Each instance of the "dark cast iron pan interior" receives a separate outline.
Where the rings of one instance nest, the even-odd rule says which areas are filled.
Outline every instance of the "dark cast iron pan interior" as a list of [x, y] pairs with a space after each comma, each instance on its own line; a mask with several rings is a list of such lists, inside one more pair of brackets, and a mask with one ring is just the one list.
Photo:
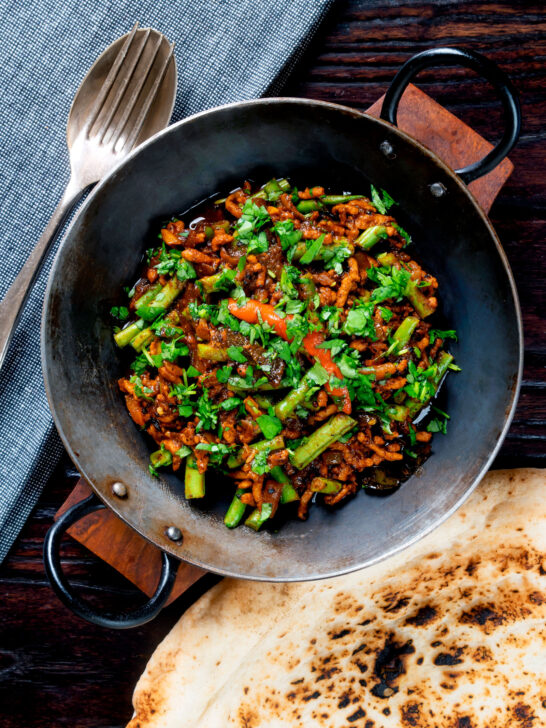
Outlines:
[[[42, 347], [44, 375], [52, 413], [67, 451], [100, 498], [134, 529], [168, 553], [209, 570], [244, 578], [284, 581], [314, 579], [348, 572], [371, 564], [409, 545], [434, 528], [460, 505], [487, 470], [508, 427], [515, 404], [521, 371], [521, 325], [517, 298], [509, 266], [491, 225], [461, 180], [432, 153], [388, 123], [334, 104], [296, 99], [270, 99], [232, 105], [198, 115], [174, 125], [135, 152], [93, 191], [70, 229], [53, 266], [43, 316]], [[159, 223], [209, 197], [237, 186], [245, 179], [265, 181], [274, 175], [337, 190], [368, 193], [370, 182], [388, 191], [398, 203], [396, 218], [413, 235], [413, 254], [438, 279], [443, 317], [458, 333], [460, 341], [450, 346], [462, 371], [447, 380], [445, 406], [451, 415], [447, 436], [435, 436], [432, 455], [415, 475], [386, 499], [362, 492], [338, 509], [312, 508], [308, 521], [289, 520], [278, 533], [225, 528], [222, 519], [231, 497], [229, 488], [222, 489], [212, 473], [207, 476], [207, 490], [215, 494], [203, 506], [184, 500], [182, 479], [162, 471], [159, 481], [149, 475], [147, 465], [151, 444], [130, 420], [116, 382], [123, 372], [120, 354], [113, 343], [109, 308], [120, 299], [120, 288], [135, 279], [144, 250], [155, 242]], [[114, 482], [125, 484], [129, 496], [120, 500], [111, 493]], [[181, 529], [182, 539], [174, 542], [166, 534], [170, 525]], [[432, 195], [430, 186], [441, 184], [446, 192], [440, 196]]]

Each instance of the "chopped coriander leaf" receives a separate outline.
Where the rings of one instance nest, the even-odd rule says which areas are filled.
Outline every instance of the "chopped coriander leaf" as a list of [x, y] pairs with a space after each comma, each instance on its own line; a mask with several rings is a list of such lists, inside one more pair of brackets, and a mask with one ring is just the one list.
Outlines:
[[406, 246], [412, 243], [412, 239], [408, 232], [399, 225], [397, 223], [393, 223], [392, 227], [394, 227], [398, 232], [401, 237], [406, 241], [404, 247], [408, 247]]
[[306, 241], [307, 248], [305, 253], [300, 259], [300, 263], [304, 264], [308, 264], [312, 262], [316, 257], [320, 251], [322, 247], [325, 237], [324, 233], [314, 240], [310, 240]]
[[220, 465], [225, 457], [234, 452], [234, 448], [223, 443], [205, 443], [201, 442], [196, 445], [195, 449], [209, 452], [209, 464], [214, 465]]
[[134, 374], [141, 375], [148, 367], [149, 363], [145, 355], [142, 353], [138, 355], [131, 365], [130, 369], [136, 373]]
[[373, 316], [374, 312], [374, 303], [361, 300], [355, 302], [348, 315], [342, 330], [349, 335], [355, 335], [363, 337], [368, 337], [372, 342], [377, 340]]
[[227, 411], [234, 409], [239, 406], [242, 402], [241, 398], [235, 397], [231, 397], [226, 399], [221, 402], [221, 408]]
[[269, 472], [271, 468], [268, 464], [267, 460], [271, 450], [268, 448], [264, 450], [257, 452], [253, 459], [251, 464], [251, 468], [253, 472], [259, 475], [263, 475]]
[[112, 317], [116, 318], [119, 320], [124, 321], [128, 319], [129, 315], [129, 309], [124, 306], [115, 306], [110, 309], [110, 313]]
[[429, 333], [430, 343], [432, 346], [438, 337], [441, 340], [451, 339], [458, 340], [457, 334], [455, 330], [442, 330], [430, 329]]
[[191, 263], [183, 258], [181, 258], [176, 267], [176, 277], [181, 281], [191, 280], [197, 277], [196, 271]]
[[359, 376], [359, 372], [360, 362], [358, 358], [358, 352], [355, 350], [351, 350], [354, 354], [343, 353], [335, 359], [343, 376], [353, 380]]
[[327, 325], [329, 333], [334, 334], [338, 334], [341, 328], [340, 317], [341, 314], [340, 309], [335, 306], [324, 306], [320, 309], [319, 314], [320, 320]]
[[379, 303], [390, 298], [396, 301], [400, 301], [405, 294], [406, 288], [411, 276], [410, 272], [403, 268], [397, 268], [393, 266], [382, 266], [380, 267], [373, 267], [367, 270], [369, 280], [378, 284], [378, 287], [373, 290], [371, 296], [371, 301]]
[[257, 205], [252, 199], [248, 199], [244, 204], [242, 214], [235, 226], [235, 235], [239, 241], [247, 245], [247, 253], [262, 253], [268, 250], [269, 244], [266, 233], [261, 228], [267, 223], [271, 221], [270, 215], [267, 211], [266, 207]]
[[214, 283], [213, 291], [217, 291], [224, 290], [229, 291], [233, 287], [235, 278], [237, 274], [236, 270], [225, 268], [220, 273]]
[[447, 421], [445, 418], [437, 417], [429, 422], [426, 428], [427, 431], [431, 433], [438, 433], [447, 434]]
[[390, 321], [394, 314], [391, 310], [387, 308], [382, 306], [378, 306], [382, 319], [387, 323]]
[[247, 253], [250, 254], [262, 253], [267, 252], [269, 246], [269, 242], [265, 231], [260, 231], [258, 235], [254, 237], [248, 242]]
[[187, 344], [179, 343], [181, 339], [179, 339], [168, 342], [163, 341], [161, 344], [161, 356], [163, 360], [174, 362], [177, 358], [188, 355], [189, 351]]
[[217, 380], [221, 383], [226, 383], [231, 375], [234, 366], [227, 365], [223, 366], [216, 370], [216, 374]]
[[241, 363], [246, 363], [248, 358], [244, 355], [242, 346], [231, 346], [227, 348], [227, 353], [229, 358], [236, 362]]
[[190, 365], [186, 371], [187, 376], [190, 377], [198, 377], [202, 374], [192, 365]]
[[153, 399], [149, 395], [153, 394], [153, 389], [150, 388], [143, 385], [141, 378], [137, 375], [132, 375], [129, 381], [133, 384], [134, 388], [134, 392], [137, 397], [145, 399], [150, 401]]
[[279, 285], [282, 292], [290, 298], [298, 298], [298, 291], [294, 284], [299, 283], [301, 279], [299, 270], [293, 266], [289, 265], [283, 267], [280, 278]]
[[333, 269], [337, 274], [341, 275], [343, 272], [343, 264], [346, 259], [350, 257], [353, 253], [352, 249], [348, 245], [332, 244], [333, 245], [324, 246], [321, 253], [321, 257], [324, 263], [324, 268], [327, 270]]
[[327, 383], [329, 378], [329, 375], [325, 368], [317, 361], [316, 361], [312, 368], [307, 372], [306, 376], [306, 380], [320, 387]]
[[248, 300], [242, 287], [238, 286], [231, 294], [237, 303], [238, 307], [244, 306]]
[[290, 300], [286, 302], [285, 309], [286, 314], [289, 315], [300, 313], [302, 313], [306, 310], [308, 303], [307, 301], [294, 300]]
[[203, 430], [214, 430], [218, 422], [218, 417], [219, 407], [215, 405], [211, 401], [207, 390], [205, 389], [197, 402], [196, 412], [199, 417], [199, 421], [196, 427], [196, 432], [199, 432]]
[[381, 190], [381, 194], [375, 186], [371, 184], [371, 195], [372, 201], [374, 205], [381, 214], [385, 215], [390, 208], [395, 204], [396, 204], [392, 197], [384, 190]]
[[284, 220], [276, 222], [273, 226], [273, 230], [275, 231], [279, 238], [283, 251], [287, 251], [287, 257], [289, 262], [291, 262], [293, 257], [296, 245], [302, 239], [302, 234], [300, 230], [295, 230], [293, 220]]
[[434, 396], [436, 389], [433, 380], [438, 367], [434, 364], [426, 369], [417, 368], [414, 362], [410, 360], [408, 364], [408, 371], [406, 375], [408, 384], [404, 387], [404, 391], [412, 398], [424, 402]]
[[270, 440], [280, 433], [283, 427], [282, 423], [276, 416], [266, 415], [260, 415], [256, 421], [266, 439]]
[[355, 427], [344, 435], [340, 437], [338, 441], [341, 443], [345, 444], [358, 432], [358, 428], [356, 427]]
[[333, 357], [334, 357], [348, 347], [347, 343], [344, 339], [338, 338], [327, 340], [317, 345], [317, 348], [330, 350]]

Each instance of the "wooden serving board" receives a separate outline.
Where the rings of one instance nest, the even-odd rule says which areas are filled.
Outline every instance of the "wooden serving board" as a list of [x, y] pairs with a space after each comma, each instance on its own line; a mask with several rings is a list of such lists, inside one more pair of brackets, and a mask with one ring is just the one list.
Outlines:
[[[433, 151], [453, 169], [461, 168], [484, 157], [494, 147], [476, 132], [416, 87], [409, 85], [400, 102], [398, 113], [398, 126]], [[160, 550], [140, 536], [110, 511], [106, 509], [98, 511], [81, 520], [68, 530], [69, 534], [92, 552], [117, 570], [149, 596], [154, 593], [158, 581], [161, 563]], [[490, 210], [494, 200], [513, 169], [512, 163], [506, 158], [500, 165], [487, 175], [471, 183], [469, 188], [486, 213]], [[170, 603], [207, 572], [188, 564], [181, 564], [169, 602]], [[92, 489], [81, 478], [59, 511], [57, 517], [71, 506], [90, 495]], [[383, 97], [368, 109], [367, 113], [379, 118]]]

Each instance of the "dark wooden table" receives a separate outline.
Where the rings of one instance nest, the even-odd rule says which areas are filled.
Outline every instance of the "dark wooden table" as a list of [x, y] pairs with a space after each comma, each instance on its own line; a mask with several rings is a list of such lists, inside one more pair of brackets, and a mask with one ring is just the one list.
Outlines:
[[[383, 94], [399, 65], [417, 51], [448, 44], [460, 45], [486, 53], [509, 73], [521, 93], [524, 123], [521, 141], [511, 156], [516, 168], [490, 213], [508, 256], [518, 284], [524, 317], [526, 357], [523, 387], [515, 419], [494, 466], [499, 467], [542, 466], [546, 418], [544, 365], [545, 350], [543, 317], [546, 285], [546, 228], [544, 156], [546, 21], [542, 3], [513, 2], [407, 1], [354, 0], [336, 6], [306, 57], [293, 74], [287, 91], [292, 95], [335, 101], [364, 110]], [[29, 521], [0, 570], [0, 727], [5, 728], [59, 727], [102, 728], [124, 725], [131, 715], [131, 691], [153, 649], [188, 604], [215, 580], [208, 576], [153, 623], [136, 631], [118, 632], [102, 630], [77, 619], [58, 602], [47, 585], [41, 558], [43, 536], [54, 514], [78, 477], [66, 457], [59, 466]], [[418, 85], [492, 141], [499, 134], [500, 116], [493, 92], [472, 74], [456, 68], [424, 72]], [[119, 603], [138, 597], [133, 588], [75, 544], [66, 543], [67, 571], [88, 598]]]

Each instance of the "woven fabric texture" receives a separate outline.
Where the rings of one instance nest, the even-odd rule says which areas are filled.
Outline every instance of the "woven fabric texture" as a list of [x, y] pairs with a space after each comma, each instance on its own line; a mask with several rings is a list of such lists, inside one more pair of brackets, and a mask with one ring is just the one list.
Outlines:
[[[275, 94], [312, 37], [334, 0], [286, 0], [272, 4], [269, 0], [131, 0], [116, 2], [101, 0], [37, 0], [30, 2], [0, 0], [0, 125], [2, 140], [0, 147], [0, 294], [2, 298], [43, 230], [68, 181], [69, 165], [64, 128], [72, 99], [83, 76], [103, 49], [130, 29], [135, 21], [159, 30], [176, 43], [175, 54], [178, 67], [178, 93], [172, 121], [220, 104]], [[0, 378], [0, 562], [5, 556], [37, 500], [63, 449], [51, 420], [42, 379], [39, 352], [40, 315], [47, 278], [55, 250], [51, 250], [20, 320]]]

